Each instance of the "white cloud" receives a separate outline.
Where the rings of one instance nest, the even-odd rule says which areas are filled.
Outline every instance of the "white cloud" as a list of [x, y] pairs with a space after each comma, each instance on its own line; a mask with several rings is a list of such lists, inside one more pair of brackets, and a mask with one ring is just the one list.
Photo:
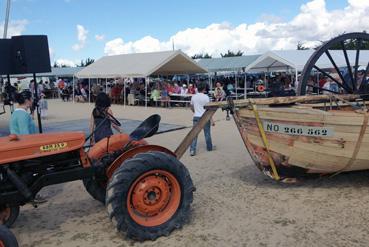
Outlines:
[[78, 64], [76, 63], [80, 63], [77, 61], [73, 61], [68, 59], [60, 58], [62, 59], [58, 59], [55, 61], [59, 66], [64, 65], [72, 67], [74, 67]]
[[134, 42], [131, 42], [125, 43], [123, 39], [121, 38], [117, 38], [113, 40], [109, 41], [105, 44], [104, 53], [106, 54], [113, 55], [129, 53], [152, 52], [154, 51], [167, 50], [169, 49], [167, 43], [162, 43], [158, 40], [149, 36], [145, 36], [145, 37], [141, 39]]
[[180, 49], [190, 55], [201, 53], [208, 53], [216, 56], [229, 50], [235, 51], [240, 50], [249, 54], [268, 50], [283, 49], [296, 49], [297, 43], [301, 42], [308, 46], [313, 47], [317, 45], [321, 40], [327, 40], [342, 33], [347, 32], [361, 31], [365, 30], [369, 31], [369, 0], [348, 0], [346, 8], [327, 11], [325, 0], [313, 0], [300, 6], [300, 12], [289, 21], [285, 21], [277, 16], [273, 16], [263, 15], [258, 22], [249, 24], [243, 23], [237, 26], [233, 26], [227, 23], [215, 23], [202, 28], [189, 28], [178, 32], [167, 40], [162, 41], [150, 36], [147, 36], [138, 40], [125, 42], [122, 37], [106, 42], [104, 51], [106, 55], [165, 50], [172, 50], [172, 40], [174, 40], [175, 48]]
[[77, 35], [78, 43], [77, 43], [72, 46], [73, 50], [78, 51], [84, 48], [87, 38], [88, 30], [87, 30], [81, 25], [77, 25]]
[[[18, 20], [10, 21], [8, 27], [7, 34], [7, 38], [9, 38], [12, 36], [21, 35], [26, 29], [27, 24], [28, 26], [29, 21], [25, 19], [21, 20]], [[0, 22], [0, 30], [1, 38], [2, 38], [4, 31], [4, 22]]]
[[99, 41], [103, 41], [105, 39], [105, 35], [101, 34], [103, 35], [96, 34], [95, 37], [96, 40]]

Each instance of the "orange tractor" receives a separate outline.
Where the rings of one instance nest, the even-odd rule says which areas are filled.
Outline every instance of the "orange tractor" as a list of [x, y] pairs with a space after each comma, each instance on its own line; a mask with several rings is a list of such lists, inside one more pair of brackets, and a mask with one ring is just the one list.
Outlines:
[[[82, 180], [86, 189], [91, 196], [106, 205], [108, 214], [118, 231], [125, 233], [127, 237], [141, 241], [146, 240], [153, 240], [163, 235], [167, 235], [173, 230], [182, 226], [188, 218], [195, 188], [187, 168], [178, 160], [173, 152], [161, 146], [148, 144], [144, 139], [153, 135], [157, 132], [160, 120], [160, 115], [153, 115], [147, 119], [130, 134], [115, 134], [98, 142], [87, 151], [85, 144], [89, 137], [85, 139], [84, 132], [70, 132], [27, 135], [12, 135], [0, 138], [0, 223], [8, 227], [12, 225], [18, 216], [20, 206], [30, 203], [37, 207], [36, 194], [45, 186], [77, 180]], [[112, 116], [108, 116], [115, 124], [120, 125], [119, 121]], [[99, 132], [99, 125], [94, 129]]]

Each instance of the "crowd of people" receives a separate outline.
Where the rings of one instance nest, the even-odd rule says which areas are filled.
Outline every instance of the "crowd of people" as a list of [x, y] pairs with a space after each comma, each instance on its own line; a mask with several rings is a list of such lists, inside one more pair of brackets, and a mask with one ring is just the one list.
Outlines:
[[40, 81], [36, 83], [37, 87], [37, 96], [36, 98], [35, 81], [31, 80], [26, 88], [24, 85], [20, 86], [17, 82], [12, 85], [9, 81], [1, 81], [0, 85], [1, 91], [0, 95], [3, 102], [4, 106], [9, 106], [12, 114], [14, 110], [14, 105], [17, 101], [17, 96], [19, 99], [19, 95], [31, 95], [33, 104], [30, 108], [32, 118], [34, 118], [34, 113], [38, 105], [42, 119], [43, 118], [47, 118], [48, 105], [45, 93], [46, 91], [51, 89], [50, 84], [46, 81], [47, 82]]

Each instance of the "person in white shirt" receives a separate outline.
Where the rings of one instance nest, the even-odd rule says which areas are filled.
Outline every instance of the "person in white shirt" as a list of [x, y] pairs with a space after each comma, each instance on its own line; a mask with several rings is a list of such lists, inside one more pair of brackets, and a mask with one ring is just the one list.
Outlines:
[[[195, 94], [191, 99], [191, 109], [194, 114], [193, 117], [193, 125], [195, 126], [199, 121], [202, 116], [205, 112], [205, 110], [204, 106], [211, 101], [210, 100], [208, 96], [209, 95], [204, 94], [204, 93], [206, 89], [206, 85], [203, 81], [198, 84], [198, 93]], [[215, 150], [215, 146], [212, 144], [212, 140], [210, 130], [210, 125], [214, 126], [215, 125], [213, 120], [211, 119], [204, 127], [204, 132], [207, 149], [209, 151]], [[190, 147], [190, 155], [193, 156], [196, 154], [197, 138], [197, 136], [193, 141]]]
[[187, 94], [187, 85], [185, 84], [184, 83], [180, 89], [180, 94], [183, 95]]

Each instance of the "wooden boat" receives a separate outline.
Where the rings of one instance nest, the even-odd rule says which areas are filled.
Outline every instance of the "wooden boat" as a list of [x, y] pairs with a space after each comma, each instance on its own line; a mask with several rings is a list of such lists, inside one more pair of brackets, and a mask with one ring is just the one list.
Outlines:
[[[235, 101], [234, 103], [211, 103], [207, 106], [207, 110], [200, 122], [207, 122], [215, 112], [217, 108], [224, 108], [233, 111], [233, 117], [246, 147], [250, 155], [257, 166], [263, 173], [277, 180], [288, 182], [294, 179], [313, 175], [332, 174], [348, 171], [369, 169], [369, 143], [368, 114], [365, 105], [358, 103], [351, 103], [347, 101], [360, 98], [356, 95], [348, 95], [334, 96], [322, 95], [320, 96], [303, 96]], [[195, 127], [185, 139], [193, 139], [197, 131]], [[181, 156], [181, 145], [175, 152]]]
[[[369, 140], [368, 119], [369, 115], [366, 104], [362, 101], [360, 105], [356, 100], [369, 97], [369, 61], [360, 61], [360, 52], [363, 48], [361, 42], [369, 42], [369, 33], [346, 33], [322, 44], [310, 57], [302, 72], [297, 91], [298, 95], [306, 95], [308, 91], [329, 92], [331, 95], [312, 95], [288, 97], [280, 97], [260, 99], [248, 99], [232, 102], [211, 103], [206, 106], [207, 110], [197, 124], [184, 139], [175, 152], [178, 158], [182, 156], [194, 138], [201, 130], [218, 108], [222, 108], [233, 113], [233, 117], [246, 147], [255, 163], [265, 174], [277, 180], [288, 182], [301, 177], [325, 174], [337, 174], [342, 172], [369, 169]], [[339, 91], [333, 91], [318, 85], [311, 84], [311, 76], [318, 72], [335, 83], [339, 87]], [[338, 77], [334, 77], [324, 69], [319, 67], [317, 62], [324, 57], [331, 63], [330, 71], [335, 72]], [[341, 47], [341, 59], [335, 60], [331, 49], [337, 51], [337, 47]], [[358, 72], [360, 65], [367, 65], [360, 77]], [[346, 76], [338, 66], [344, 67], [348, 72]], [[351, 61], [349, 54], [355, 55]]]
[[310, 174], [331, 174], [348, 171], [369, 169], [369, 144], [368, 115], [365, 109], [355, 109], [348, 105], [343, 105], [339, 107], [325, 107], [320, 104], [309, 104], [273, 107], [269, 106], [259, 106], [249, 102], [240, 105], [234, 112], [234, 118], [246, 147], [257, 166], [266, 174], [276, 179], [286, 180], [306, 176]]

